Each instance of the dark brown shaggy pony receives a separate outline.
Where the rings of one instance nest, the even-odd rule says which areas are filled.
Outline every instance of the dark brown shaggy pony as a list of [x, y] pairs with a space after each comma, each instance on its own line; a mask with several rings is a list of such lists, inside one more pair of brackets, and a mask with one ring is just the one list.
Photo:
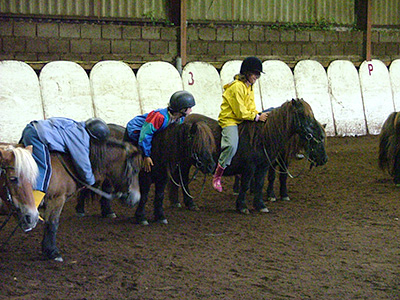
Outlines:
[[400, 112], [392, 112], [383, 124], [379, 138], [379, 167], [383, 170], [387, 170], [390, 175], [394, 177], [394, 183], [400, 187]]
[[[241, 184], [238, 196], [236, 202], [236, 210], [247, 215], [249, 211], [245, 202], [245, 196], [246, 192], [249, 188], [251, 179], [254, 179], [255, 185], [253, 205], [256, 210], [264, 212], [268, 211], [262, 199], [262, 191], [264, 183], [264, 179], [268, 170], [278, 157], [284, 153], [287, 148], [292, 137], [297, 134], [299, 137], [299, 143], [304, 144], [305, 156], [317, 166], [324, 165], [327, 161], [327, 157], [325, 149], [325, 133], [322, 127], [314, 117], [313, 112], [309, 104], [302, 99], [295, 99], [285, 102], [282, 106], [272, 110], [266, 122], [254, 122], [246, 121], [239, 125], [239, 144], [237, 152], [232, 161], [232, 164], [225, 169], [224, 176], [241, 175]], [[216, 161], [220, 150], [221, 130], [217, 121], [202, 115], [192, 114], [185, 119], [185, 122], [202, 121], [206, 122], [212, 130], [216, 141], [217, 151], [215, 154]], [[191, 167], [181, 165], [182, 169], [188, 169]], [[184, 178], [182, 182], [188, 182], [188, 178]]]

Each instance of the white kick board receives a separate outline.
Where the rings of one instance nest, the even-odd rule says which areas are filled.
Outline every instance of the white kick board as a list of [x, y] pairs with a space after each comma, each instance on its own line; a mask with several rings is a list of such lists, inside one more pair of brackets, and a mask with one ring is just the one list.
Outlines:
[[359, 72], [360, 81], [368, 130], [370, 134], [379, 134], [384, 121], [386, 120], [390, 113], [394, 112], [394, 105], [392, 95], [389, 73], [388, 69], [383, 62], [374, 59], [370, 61], [365, 61], [360, 65]]
[[395, 111], [400, 111], [400, 59], [395, 59], [397, 60], [392, 61], [389, 68], [389, 72], [390, 76], [391, 84], [393, 98]]
[[[241, 60], [231, 60], [233, 61], [228, 61], [225, 63], [223, 65], [220, 72], [221, 84], [221, 88], [223, 93], [223, 87], [224, 85], [233, 81], [235, 75], [240, 73], [240, 69], [242, 62]], [[261, 112], [263, 109], [261, 99], [261, 95], [260, 91], [259, 80], [253, 85], [254, 91], [254, 95], [255, 99], [256, 109]]]
[[202, 62], [191, 62], [185, 66], [182, 72], [182, 79], [184, 90], [185, 90], [193, 94], [197, 105], [193, 108], [193, 112], [205, 115], [216, 120], [217, 120], [220, 111], [220, 107], [222, 100], [222, 94], [220, 82], [220, 76], [214, 66], [208, 63]]
[[136, 77], [132, 69], [125, 63], [121, 61], [103, 61], [94, 65], [89, 76], [92, 92], [95, 114], [95, 116], [101, 118], [108, 123], [113, 123], [124, 126], [135, 116], [142, 114], [140, 103]]
[[341, 60], [336, 60], [330, 64], [327, 71], [329, 88], [336, 131], [337, 135], [342, 136], [357, 136], [366, 134], [366, 126], [362, 99], [361, 90], [358, 73], [354, 65], [351, 61]]
[[277, 60], [269, 60], [263, 62], [263, 70], [265, 74], [262, 74], [259, 80], [261, 93], [262, 105], [265, 110], [271, 107], [280, 107], [283, 103], [296, 97], [296, 93], [294, 79], [293, 74], [291, 70], [287, 64], [281, 61]]
[[296, 92], [299, 98], [303, 98], [312, 108], [315, 118], [322, 124], [326, 124], [326, 134], [330, 137], [335, 135], [332, 112], [330, 97], [328, 89], [328, 82], [327, 75], [324, 68], [319, 62], [312, 60], [302, 60], [295, 65], [294, 74]]
[[7, 61], [0, 61], [0, 141], [8, 143], [17, 143], [21, 137], [22, 132], [25, 127], [30, 121], [43, 119], [43, 110], [40, 92], [39, 80], [34, 70], [26, 63], [18, 61]]
[[39, 78], [41, 89], [44, 108], [44, 114], [45, 118], [56, 117], [65, 117], [73, 119], [77, 121], [84, 121], [94, 116], [93, 104], [91, 94], [89, 79], [83, 68], [78, 63], [67, 61], [55, 61], [49, 63], [44, 66], [40, 74]]
[[146, 63], [140, 67], [137, 73], [137, 79], [139, 95], [142, 111], [144, 114], [156, 109], [167, 107], [171, 96], [175, 92], [183, 89], [182, 80], [179, 73], [175, 67], [169, 63], [160, 61], [150, 62]]

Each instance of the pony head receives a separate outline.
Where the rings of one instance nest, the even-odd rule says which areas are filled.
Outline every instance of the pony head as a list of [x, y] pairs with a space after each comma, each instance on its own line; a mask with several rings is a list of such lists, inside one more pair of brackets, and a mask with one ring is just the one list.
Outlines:
[[188, 144], [191, 154], [190, 155], [193, 161], [193, 165], [205, 174], [213, 172], [216, 166], [215, 160], [213, 158], [213, 154], [215, 151], [215, 140], [210, 128], [205, 122], [197, 122], [191, 124], [190, 127], [188, 139], [189, 143]]
[[304, 147], [305, 154], [311, 163], [311, 167], [315, 165], [316, 166], [320, 166], [326, 164], [328, 158], [325, 147], [326, 141], [326, 135], [324, 127], [315, 119], [313, 112], [310, 105], [302, 99], [293, 99], [289, 102], [294, 111], [295, 133], [297, 133]]
[[6, 203], [11, 210], [15, 210], [17, 214], [21, 228], [25, 231], [29, 231], [35, 227], [38, 221], [39, 215], [33, 196], [32, 186], [35, 182], [38, 175], [38, 167], [32, 156], [32, 145], [25, 148], [8, 145], [2, 145], [0, 148], [0, 196], [5, 204]]

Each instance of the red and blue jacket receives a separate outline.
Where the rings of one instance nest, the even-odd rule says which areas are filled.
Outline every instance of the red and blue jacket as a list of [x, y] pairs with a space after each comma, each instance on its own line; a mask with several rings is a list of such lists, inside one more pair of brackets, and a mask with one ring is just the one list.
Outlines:
[[[151, 157], [151, 152], [152, 140], [155, 133], [163, 130], [172, 123], [172, 119], [167, 107], [162, 109], [158, 109], [142, 115], [137, 116], [128, 122], [126, 129], [129, 137], [134, 143], [139, 145], [142, 150], [145, 157]], [[185, 117], [181, 117], [175, 122], [182, 123]]]

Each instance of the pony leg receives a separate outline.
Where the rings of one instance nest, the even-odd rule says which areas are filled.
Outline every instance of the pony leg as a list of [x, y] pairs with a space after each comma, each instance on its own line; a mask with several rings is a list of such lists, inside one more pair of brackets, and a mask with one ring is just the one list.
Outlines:
[[137, 222], [142, 225], [147, 225], [149, 224], [146, 218], [146, 214], [145, 209], [151, 184], [151, 176], [143, 171], [142, 171], [139, 176], [139, 180], [141, 195], [140, 201], [135, 213], [135, 217]]
[[239, 175], [235, 175], [234, 179], [235, 177], [233, 188], [233, 195], [237, 195], [239, 194], [240, 186], [240, 180], [241, 176]]
[[57, 249], [56, 243], [56, 239], [59, 223], [60, 222], [52, 222], [50, 223], [46, 222], [44, 226], [44, 236], [42, 242], [42, 252], [46, 259], [59, 261], [62, 262], [63, 260], [58, 248]]
[[260, 167], [256, 170], [256, 171], [253, 178], [255, 187], [253, 204], [255, 209], [260, 212], [270, 212], [263, 201], [262, 192], [265, 178], [267, 171], [267, 169]]
[[85, 215], [85, 200], [91, 197], [91, 191], [86, 189], [82, 189], [78, 194], [77, 199], [77, 204], [75, 207], [76, 215], [79, 217], [84, 217]]
[[165, 187], [167, 183], [167, 178], [160, 178], [160, 180], [155, 183], [155, 194], [153, 206], [154, 206], [154, 220], [160, 223], [164, 224], [168, 224], [168, 222], [165, 216], [163, 205]]
[[[101, 213], [102, 217], [107, 218], [116, 218], [116, 214], [113, 211], [111, 207], [111, 201], [103, 197], [101, 197], [100, 200], [101, 209]], [[113, 189], [113, 188], [109, 182], [105, 181], [102, 185], [102, 190], [108, 193], [112, 193]]]
[[246, 204], [246, 200], [245, 198], [247, 190], [249, 189], [251, 177], [251, 173], [247, 174], [242, 174], [241, 177], [241, 183], [239, 193], [236, 200], [236, 210], [243, 214], [249, 214], [249, 211]]
[[288, 195], [287, 185], [287, 181], [288, 175], [287, 173], [282, 173], [279, 175], [280, 187], [280, 194], [281, 200], [288, 201], [290, 201], [290, 199]]
[[276, 176], [276, 173], [274, 167], [270, 167], [268, 171], [268, 177], [267, 196], [267, 200], [273, 202], [274, 202], [277, 200], [276, 196], [274, 192], [274, 184]]
[[62, 262], [63, 259], [56, 245], [56, 239], [59, 223], [59, 217], [65, 202], [65, 196], [62, 197], [45, 199], [46, 203], [46, 209], [44, 213], [45, 222], [44, 227], [44, 233], [42, 243], [42, 252], [46, 259], [50, 259]]

